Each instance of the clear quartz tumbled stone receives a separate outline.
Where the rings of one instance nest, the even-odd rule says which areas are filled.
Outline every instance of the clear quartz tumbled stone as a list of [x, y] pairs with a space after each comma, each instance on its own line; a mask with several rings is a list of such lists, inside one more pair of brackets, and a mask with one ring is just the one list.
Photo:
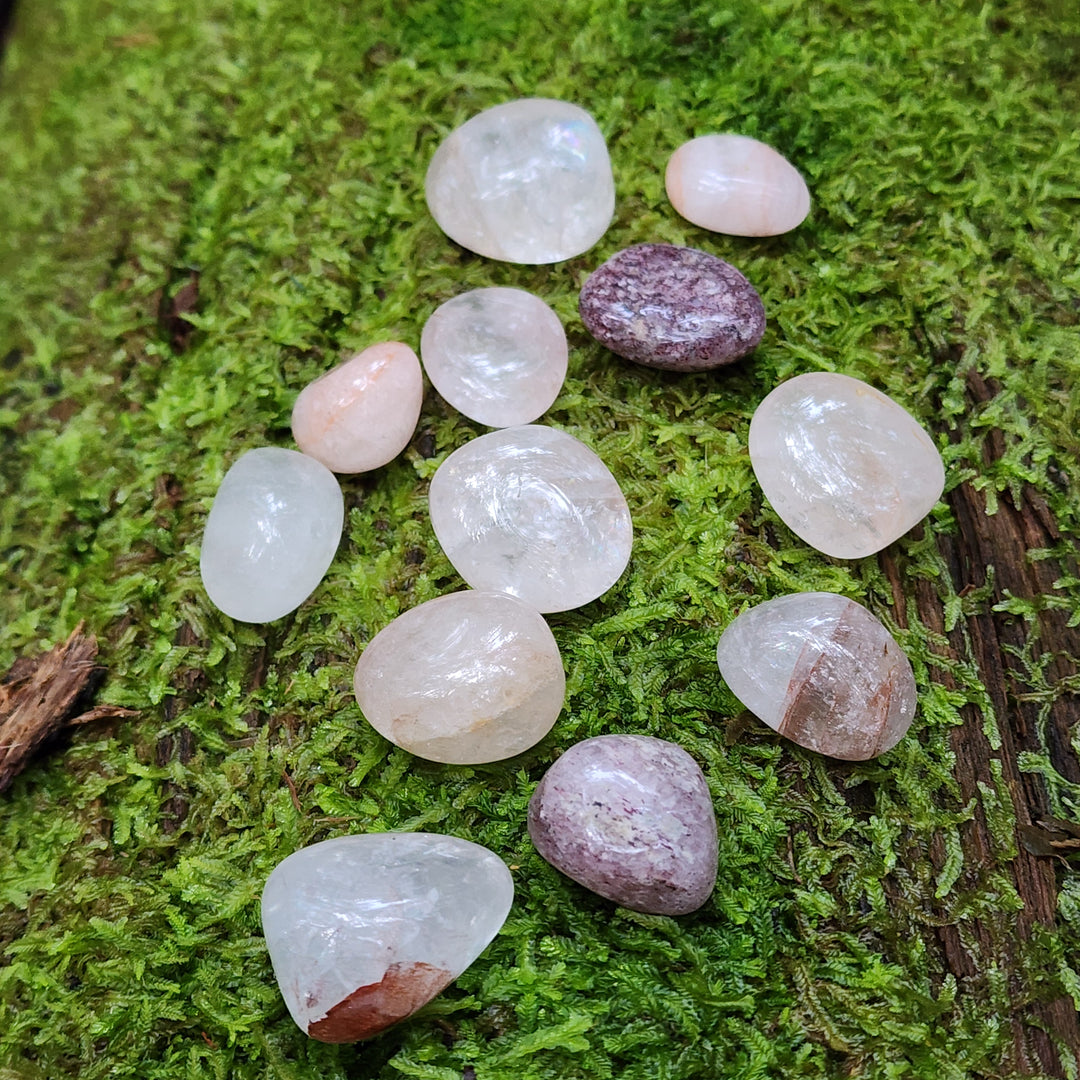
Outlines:
[[344, 517], [344, 500], [336, 478], [323, 464], [294, 450], [261, 446], [242, 455], [227, 472], [216, 494], [205, 528], [200, 555], [201, 578], [210, 600], [224, 613], [240, 621], [256, 623], [273, 621], [293, 611], [314, 591], [330, 566], [340, 541]]
[[567, 336], [557, 315], [542, 299], [523, 290], [498, 287], [472, 290], [443, 303], [426, 322], [421, 336], [421, 357], [429, 379], [445, 400], [466, 416], [492, 428], [532, 423], [553, 404], [565, 380], [568, 362]]
[[489, 258], [524, 264], [545, 264], [569, 259], [591, 248], [606, 231], [614, 212], [614, 182], [605, 139], [591, 116], [578, 106], [558, 100], [530, 98], [510, 102], [484, 110], [453, 131], [438, 148], [426, 173], [425, 188], [427, 203], [437, 223], [449, 237], [466, 248]]
[[468, 590], [432, 599], [400, 615], [371, 639], [355, 667], [354, 689], [365, 718], [381, 734], [405, 750], [432, 761], [456, 764], [474, 764], [504, 759], [527, 750], [546, 735], [562, 710], [565, 694], [565, 678], [560, 652], [547, 622], [534, 608], [506, 593]]
[[943, 492], [945, 477], [941, 455], [927, 432], [895, 401], [859, 379], [836, 373], [808, 373], [791, 379], [774, 389], [757, 408], [750, 424], [748, 444], [752, 467], [766, 497], [785, 524], [805, 542], [828, 555], [849, 560], [874, 554], [907, 532], [927, 515]]
[[902, 650], [879, 620], [858, 603], [835, 593], [812, 592], [788, 595], [754, 606], [737, 617], [722, 634], [717, 649], [718, 668], [731, 690], [752, 713], [782, 735], [811, 750], [844, 760], [865, 760], [892, 748], [910, 728], [916, 705], [916, 690], [911, 665]]
[[306, 847], [285, 858], [270, 874], [262, 894], [261, 915], [266, 943], [282, 996], [296, 1024], [309, 1035], [324, 1042], [342, 1043], [371, 1038], [421, 1008], [468, 968], [497, 934], [509, 913], [515, 889], [507, 865], [490, 850], [456, 837], [416, 833], [380, 833], [336, 838]]
[[471, 587], [511, 593], [544, 613], [578, 608], [602, 595], [619, 579], [629, 560], [632, 543], [632, 525], [626, 500], [609, 470], [594, 452], [566, 432], [540, 425], [505, 428], [474, 439], [448, 456], [431, 479], [429, 501], [434, 532], [452, 565]]

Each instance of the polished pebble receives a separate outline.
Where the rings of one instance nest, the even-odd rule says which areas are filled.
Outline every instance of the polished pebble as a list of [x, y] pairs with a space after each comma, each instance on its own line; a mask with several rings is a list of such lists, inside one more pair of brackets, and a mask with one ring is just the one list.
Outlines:
[[321, 582], [338, 548], [344, 519], [344, 500], [336, 478], [322, 463], [293, 450], [261, 446], [242, 455], [227, 472], [217, 492], [207, 520], [200, 553], [200, 571], [207, 594], [216, 607], [236, 620], [254, 623], [269, 622], [288, 614], [301, 604]]
[[567, 372], [568, 349], [565, 331], [556, 313], [537, 296], [519, 289], [497, 287], [474, 290], [453, 298], [437, 308], [422, 329], [421, 354], [424, 368], [434, 386], [446, 401], [468, 417], [493, 428], [532, 423], [552, 405], [561, 390]]
[[424, 1006], [471, 965], [502, 927], [513, 901], [513, 882], [505, 863], [489, 850], [453, 836], [392, 832], [340, 837], [302, 848], [281, 861], [268, 877], [261, 899], [262, 926], [275, 975], [289, 1012], [302, 1031], [325, 1043], [345, 1043], [371, 1038]]
[[292, 433], [301, 451], [323, 463], [334, 472], [348, 474], [367, 472], [390, 462], [409, 444], [418, 420], [423, 400], [423, 379], [419, 360], [407, 344], [391, 341], [373, 345], [324, 374], [301, 390], [292, 412]]
[[859, 604], [835, 593], [794, 593], [749, 608], [729, 625], [719, 641], [717, 656], [721, 674], [733, 692], [749, 710], [782, 735], [811, 750], [843, 760], [867, 760], [895, 746], [910, 727], [916, 707], [916, 690], [911, 665], [899, 646], [879, 620]]
[[635, 911], [678, 916], [694, 911], [704, 903], [714, 887], [717, 871], [717, 825], [707, 784], [699, 766], [680, 746], [657, 738], [635, 735], [607, 735], [584, 740], [567, 749], [548, 770], [529, 801], [528, 832], [539, 853], [562, 873], [604, 897]]
[[614, 208], [614, 183], [605, 139], [591, 116], [578, 106], [558, 100], [532, 98], [514, 101], [484, 110], [453, 131], [438, 148], [426, 173], [425, 194], [432, 216], [447, 235], [465, 248], [489, 258], [524, 264], [543, 264], [561, 261], [583, 253], [597, 242], [610, 224]]
[[379, 733], [410, 753], [439, 763], [474, 764], [500, 760], [521, 753], [544, 737], [557, 719], [565, 698], [565, 677], [559, 648], [544, 618], [529, 605], [508, 594], [469, 590], [435, 598], [405, 612], [379, 632], [365, 648], [355, 668], [354, 691], [364, 716]]
[[755, 289], [737, 269], [715, 256], [699, 250], [665, 244], [641, 244], [620, 251], [589, 276], [580, 292], [579, 309], [583, 324], [595, 338], [618, 355], [644, 365], [672, 371], [702, 371], [728, 364], [750, 353], [761, 340], [766, 324], [764, 306]]
[[773, 148], [753, 138], [730, 134], [712, 134], [693, 139], [679, 147], [669, 159], [665, 179], [668, 196], [677, 212], [695, 225], [728, 235], [760, 237], [785, 233], [797, 227], [809, 214], [810, 196], [806, 184], [798, 170]]
[[860, 380], [836, 373], [808, 373], [782, 383], [763, 400], [753, 415], [748, 438], [751, 463], [764, 493], [781, 519], [805, 542], [828, 555], [849, 560], [874, 554], [907, 532], [927, 515], [943, 493], [945, 477], [941, 455], [927, 432], [894, 400]]
[[434, 532], [452, 565], [471, 587], [516, 595], [541, 612], [557, 612], [579, 607], [601, 596], [619, 579], [630, 558], [633, 529], [626, 500], [609, 470], [594, 452], [566, 432], [537, 424], [501, 429], [474, 439], [452, 453], [438, 468], [430, 484], [429, 508]]

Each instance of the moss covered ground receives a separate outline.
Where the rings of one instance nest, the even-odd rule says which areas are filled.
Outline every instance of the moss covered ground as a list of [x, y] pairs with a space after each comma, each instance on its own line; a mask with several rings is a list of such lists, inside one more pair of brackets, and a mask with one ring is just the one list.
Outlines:
[[[1019, 857], [1017, 791], [991, 766], [968, 795], [957, 779], [957, 739], [970, 729], [997, 747], [1011, 716], [994, 702], [972, 657], [954, 654], [914, 599], [929, 594], [950, 632], [993, 602], [951, 580], [940, 547], [958, 529], [948, 494], [967, 484], [994, 510], [1025, 489], [1044, 499], [1062, 539], [1030, 557], [1067, 560], [1080, 534], [1079, 8], [1070, 0], [591, 2], [232, 0], [54, 0], [20, 7], [0, 75], [0, 666], [63, 639], [80, 619], [99, 637], [108, 674], [98, 699], [138, 709], [137, 718], [79, 729], [0, 796], [0, 1080], [236, 1078], [484, 1080], [858, 1077], [947, 1080], [1041, 1074], [1016, 1055], [1017, 1028], [1045, 1002], [1080, 999], [1080, 874], [1058, 859], [1056, 921], [1002, 950], [1025, 902], [1009, 870]], [[197, 576], [200, 535], [217, 483], [245, 448], [290, 444], [289, 412], [298, 388], [350, 351], [389, 337], [413, 344], [433, 307], [465, 288], [497, 284], [535, 290], [563, 317], [571, 344], [570, 376], [548, 419], [598, 450], [625, 489], [636, 524], [635, 557], [620, 583], [597, 603], [550, 619], [568, 668], [568, 704], [551, 737], [520, 760], [475, 768], [432, 766], [393, 748], [365, 724], [350, 693], [351, 668], [365, 641], [399, 612], [462, 585], [436, 543], [426, 515], [426, 484], [443, 456], [481, 431], [429, 392], [415, 441], [399, 460], [369, 476], [343, 479], [348, 518], [339, 554], [322, 586], [295, 614], [266, 627], [235, 624], [209, 606]], [[489, 845], [512, 865], [518, 897], [506, 927], [476, 964], [418, 1017], [368, 1044], [332, 1048], [306, 1039], [285, 1013], [260, 935], [258, 895], [272, 866], [299, 846], [340, 834], [390, 829], [447, 832]], [[946, 500], [883, 560], [829, 561], [787, 532], [755, 485], [745, 446], [750, 414], [776, 381], [812, 369], [856, 374], [892, 395], [935, 432], [949, 471]], [[561, 877], [532, 851], [524, 827], [527, 797], [555, 753], [582, 737], [621, 730], [678, 740], [704, 766], [720, 820], [720, 878], [701, 912], [676, 920], [621, 911]], [[803, 752], [746, 718], [714, 668], [717, 634], [745, 605], [793, 590], [834, 589], [868, 604], [894, 631], [913, 661], [922, 703], [911, 736], [877, 762], [846, 766]], [[554, 267], [490, 263], [449, 243], [425, 211], [422, 176], [439, 139], [481, 108], [527, 94], [571, 99], [592, 111], [609, 141], [619, 196], [614, 224], [594, 251]], [[623, 363], [589, 340], [576, 315], [576, 293], [588, 272], [621, 246], [650, 239], [692, 244], [733, 261], [761, 290], [771, 323], [756, 356], [729, 373], [675, 378]], [[815, 200], [810, 220], [787, 237], [753, 241], [703, 233], [676, 216], [662, 191], [666, 155], [686, 138], [723, 129], [775, 144], [805, 173]], [[1078, 820], [1080, 793], [1046, 748], [1019, 761], [1056, 818]], [[1065, 572], [1045, 595], [996, 602], [1033, 641], [1042, 610], [1077, 611], [1080, 579]], [[1078, 686], [1049, 679], [1032, 646], [1026, 690], [1050, 711]], [[976, 816], [992, 839], [975, 867], [961, 835]], [[970, 971], [951, 971], [940, 945], [950, 931], [972, 956]], [[169, 314], [198, 287], [191, 332]], [[1077, 1076], [1076, 1050], [1058, 1040], [1059, 1076]], [[965, 389], [969, 369], [995, 389], [976, 405]]]

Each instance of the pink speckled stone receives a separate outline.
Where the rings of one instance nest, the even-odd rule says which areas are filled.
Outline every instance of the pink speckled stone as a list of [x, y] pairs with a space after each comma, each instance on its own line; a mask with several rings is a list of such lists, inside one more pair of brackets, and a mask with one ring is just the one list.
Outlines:
[[552, 765], [536, 789], [529, 804], [528, 830], [539, 853], [558, 870], [600, 895], [630, 909], [655, 914], [678, 915], [694, 911], [704, 903], [715, 885], [718, 852], [716, 819], [705, 777], [691, 755], [675, 744], [647, 736], [611, 735], [587, 739], [572, 746]]
[[810, 195], [803, 177], [782, 155], [768, 145], [749, 137], [731, 134], [711, 134], [694, 139], [680, 146], [669, 159], [665, 179], [667, 193], [676, 211], [694, 224], [713, 231], [736, 236], [768, 236], [781, 234], [796, 228], [807, 216], [810, 206]]
[[387, 464], [407, 446], [418, 422], [423, 396], [423, 379], [418, 356], [405, 344], [391, 341], [373, 345], [321, 376], [302, 390], [292, 412], [292, 432], [300, 450], [338, 473], [362, 473]]

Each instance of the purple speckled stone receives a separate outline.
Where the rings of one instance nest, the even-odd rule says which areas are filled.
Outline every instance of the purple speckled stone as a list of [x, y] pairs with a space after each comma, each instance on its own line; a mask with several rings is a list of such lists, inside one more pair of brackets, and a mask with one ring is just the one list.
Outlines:
[[704, 903], [714, 887], [717, 870], [717, 829], [715, 815], [704, 775], [689, 754], [676, 744], [647, 736], [611, 735], [587, 739], [572, 746], [550, 767], [529, 801], [528, 831], [540, 855], [561, 872], [600, 895], [630, 909], [655, 914], [677, 915], [692, 912]]
[[750, 353], [761, 340], [766, 324], [764, 306], [756, 290], [738, 270], [719, 258], [700, 250], [664, 244], [643, 244], [627, 248], [611, 257], [587, 279], [578, 298], [581, 321], [594, 337], [618, 355], [644, 365], [674, 371], [702, 371], [726, 365]]

